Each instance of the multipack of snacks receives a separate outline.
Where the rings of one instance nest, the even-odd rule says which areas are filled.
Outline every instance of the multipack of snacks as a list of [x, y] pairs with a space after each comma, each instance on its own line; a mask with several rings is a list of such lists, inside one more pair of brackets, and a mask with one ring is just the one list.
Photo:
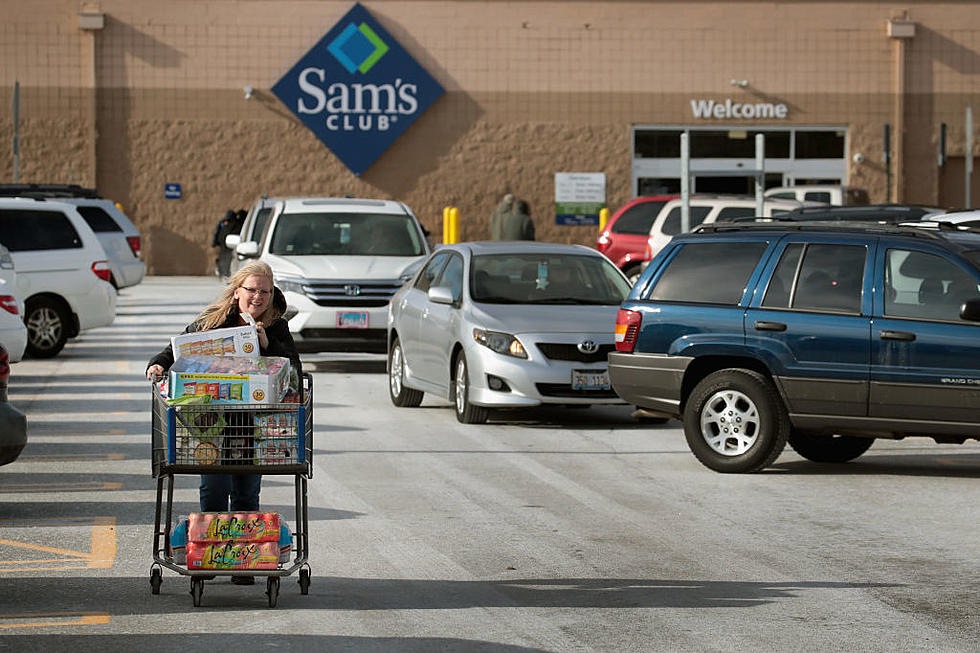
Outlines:
[[297, 460], [297, 450], [300, 445], [297, 438], [298, 430], [298, 418], [296, 412], [270, 412], [268, 413], [255, 413], [254, 418], [254, 456], [256, 464], [288, 464]]
[[260, 356], [210, 356], [186, 355], [176, 360], [170, 369], [168, 386], [170, 398], [174, 399], [186, 396], [209, 395], [211, 403], [228, 404], [257, 403], [280, 403], [289, 388], [290, 364], [289, 358]]
[[234, 327], [187, 333], [172, 337], [171, 344], [175, 361], [184, 356], [248, 356], [257, 355], [259, 351], [259, 343], [256, 329], [254, 324]]

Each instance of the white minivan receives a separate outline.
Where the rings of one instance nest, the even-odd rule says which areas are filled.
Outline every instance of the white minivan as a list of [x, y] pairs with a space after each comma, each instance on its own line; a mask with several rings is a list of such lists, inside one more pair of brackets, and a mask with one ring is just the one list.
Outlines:
[[115, 316], [117, 292], [109, 282], [111, 272], [105, 252], [94, 233], [73, 204], [43, 199], [18, 198], [0, 198], [0, 241], [9, 251], [16, 268], [19, 295], [24, 305], [24, 320], [28, 333], [26, 356], [38, 358], [54, 357], [62, 350], [68, 338], [77, 336], [81, 331], [111, 324]]
[[0, 344], [7, 350], [10, 363], [19, 362], [23, 355], [27, 341], [27, 331], [22, 318], [23, 306], [17, 287], [15, 264], [7, 249], [0, 243]]
[[391, 297], [417, 270], [430, 251], [425, 230], [409, 207], [402, 202], [372, 199], [317, 197], [263, 198], [250, 212], [240, 235], [226, 237], [227, 246], [235, 248], [239, 260], [232, 266], [240, 266], [249, 259], [258, 258], [272, 266], [276, 285], [284, 294], [288, 307], [289, 328], [300, 352], [330, 351], [385, 352], [388, 304]]

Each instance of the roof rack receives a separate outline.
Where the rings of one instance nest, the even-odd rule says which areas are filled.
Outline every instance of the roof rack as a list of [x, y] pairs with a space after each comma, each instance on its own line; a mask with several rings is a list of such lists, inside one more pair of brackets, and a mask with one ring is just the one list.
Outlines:
[[879, 233], [907, 235], [931, 239], [940, 239], [944, 237], [933, 231], [916, 226], [907, 226], [875, 222], [851, 221], [800, 221], [788, 219], [773, 219], [768, 222], [738, 222], [734, 221], [703, 224], [696, 227], [691, 233], [713, 233], [737, 231], [763, 231], [767, 230], [782, 231], [846, 231], [864, 233]]
[[54, 198], [72, 198], [103, 199], [96, 189], [83, 187], [76, 184], [26, 184], [0, 184], [0, 196], [9, 197]]

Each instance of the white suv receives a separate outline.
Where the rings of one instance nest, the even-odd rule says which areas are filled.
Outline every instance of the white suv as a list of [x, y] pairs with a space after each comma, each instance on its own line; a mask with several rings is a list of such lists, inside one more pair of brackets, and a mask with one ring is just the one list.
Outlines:
[[[755, 217], [757, 212], [757, 204], [754, 197], [744, 196], [699, 194], [690, 196], [690, 230], [701, 224]], [[653, 258], [671, 239], [675, 235], [681, 233], [681, 215], [682, 199], [674, 199], [665, 203], [651, 225], [646, 252], [644, 256], [645, 262]], [[798, 201], [765, 199], [763, 205], [763, 213], [761, 217], [771, 217], [803, 207], [806, 203]]]
[[37, 358], [53, 357], [61, 351], [69, 337], [76, 337], [81, 330], [110, 325], [115, 317], [116, 291], [109, 282], [111, 273], [105, 252], [92, 230], [73, 205], [50, 200], [22, 198], [0, 198], [0, 241], [9, 251], [16, 268], [19, 295], [24, 305], [24, 320], [28, 329], [27, 355]]
[[234, 247], [240, 258], [260, 258], [272, 267], [277, 285], [287, 299], [290, 330], [300, 351], [349, 351], [386, 352], [386, 322], [389, 299], [410, 278], [430, 251], [425, 231], [412, 211], [402, 202], [368, 199], [303, 197], [262, 199], [250, 212], [241, 232], [248, 240], [229, 236], [225, 243]]

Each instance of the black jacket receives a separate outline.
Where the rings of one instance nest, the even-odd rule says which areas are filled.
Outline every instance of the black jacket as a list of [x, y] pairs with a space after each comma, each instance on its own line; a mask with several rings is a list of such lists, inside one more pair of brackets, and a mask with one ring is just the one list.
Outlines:
[[[265, 332], [268, 339], [268, 346], [260, 349], [260, 354], [264, 356], [279, 356], [289, 358], [292, 366], [301, 377], [303, 368], [286, 320], [280, 317], [270, 325], [265, 327]], [[169, 344], [148, 362], [147, 368], [155, 364], [161, 365], [166, 373], [174, 363], [173, 347]], [[234, 327], [239, 326], [239, 315], [237, 309], [230, 312], [223, 323], [216, 328]], [[201, 331], [200, 322], [196, 321], [186, 327], [182, 333], [189, 333]]]

